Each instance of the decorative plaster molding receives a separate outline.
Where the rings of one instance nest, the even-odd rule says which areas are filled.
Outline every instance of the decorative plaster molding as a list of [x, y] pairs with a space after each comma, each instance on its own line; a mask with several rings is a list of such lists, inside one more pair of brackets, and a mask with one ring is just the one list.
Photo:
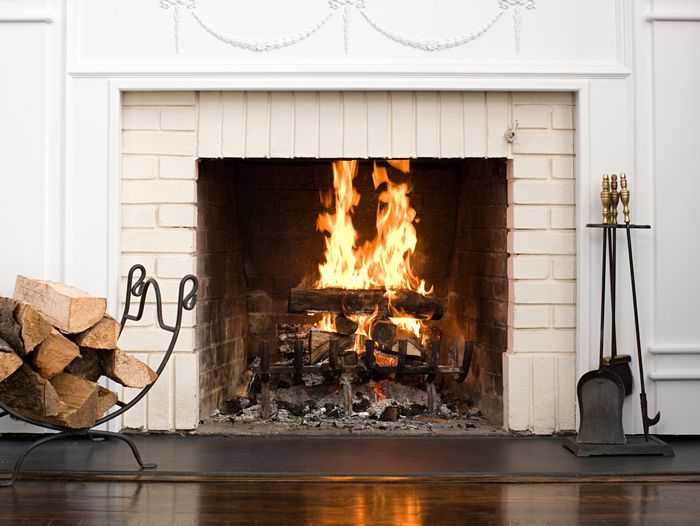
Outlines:
[[270, 39], [253, 39], [229, 35], [215, 28], [197, 13], [196, 0], [160, 0], [160, 6], [164, 9], [173, 8], [173, 19], [176, 54], [180, 52], [180, 29], [182, 9], [188, 9], [200, 27], [215, 38], [232, 46], [256, 52], [266, 52], [291, 46], [307, 39], [322, 27], [342, 7], [343, 19], [344, 45], [346, 54], [350, 53], [353, 10], [358, 10], [362, 16], [373, 29], [388, 39], [405, 46], [428, 52], [440, 51], [464, 45], [478, 38], [488, 31], [503, 15], [509, 8], [513, 10], [515, 49], [519, 54], [521, 45], [523, 13], [522, 8], [534, 10], [536, 0], [497, 0], [498, 11], [488, 20], [471, 32], [462, 35], [440, 38], [421, 38], [404, 34], [387, 28], [366, 11], [366, 0], [328, 0], [329, 13], [319, 21], [306, 30], [287, 36]]

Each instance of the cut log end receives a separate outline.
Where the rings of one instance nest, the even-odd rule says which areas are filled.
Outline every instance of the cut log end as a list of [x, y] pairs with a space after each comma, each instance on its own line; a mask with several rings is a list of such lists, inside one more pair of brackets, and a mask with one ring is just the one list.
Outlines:
[[120, 325], [115, 319], [110, 316], [106, 315], [97, 323], [85, 331], [73, 337], [73, 341], [80, 346], [95, 349], [116, 349], [120, 331]]
[[52, 333], [52, 327], [48, 321], [32, 306], [18, 300], [15, 312], [15, 318], [20, 328], [20, 334], [23, 344], [23, 352], [25, 355], [30, 353], [46, 339]]
[[40, 375], [45, 378], [50, 378], [63, 372], [66, 367], [76, 358], [80, 356], [79, 348], [58, 331], [54, 329], [33, 354], [34, 362], [35, 367]]
[[123, 351], [117, 349], [115, 350], [99, 350], [98, 352], [104, 375], [126, 387], [137, 388], [143, 388], [154, 382], [158, 375], [147, 365], [138, 359]]

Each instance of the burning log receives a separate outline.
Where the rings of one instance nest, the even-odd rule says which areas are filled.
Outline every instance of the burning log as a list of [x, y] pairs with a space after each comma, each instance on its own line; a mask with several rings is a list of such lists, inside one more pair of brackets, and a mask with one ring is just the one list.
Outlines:
[[309, 333], [309, 343], [310, 361], [313, 365], [324, 359], [329, 355], [331, 342], [336, 342], [340, 351], [352, 348], [354, 344], [354, 335], [344, 335], [336, 333], [324, 331], [313, 328]]
[[[371, 289], [353, 290], [336, 288], [316, 289], [296, 288], [290, 290], [289, 301], [289, 313], [300, 313], [329, 312], [339, 314], [372, 314], [376, 309], [381, 317], [387, 317], [391, 315], [389, 307], [389, 299], [385, 297], [384, 289]], [[397, 290], [391, 300], [391, 306], [397, 311], [425, 319], [440, 319], [443, 315], [443, 309], [438, 299], [433, 296], [424, 296], [416, 292], [408, 290]]]
[[277, 326], [277, 348], [280, 353], [285, 354], [293, 354], [295, 350], [295, 343], [300, 340], [306, 348], [307, 344], [308, 334], [312, 326], [312, 323], [279, 323]]
[[370, 334], [371, 339], [378, 343], [383, 349], [391, 349], [394, 345], [396, 339], [397, 327], [393, 322], [386, 320], [379, 320], [374, 323], [371, 329]]
[[338, 315], [335, 320], [335, 328], [337, 333], [344, 335], [354, 335], [358, 328], [358, 323], [355, 321], [350, 319], [343, 315]]

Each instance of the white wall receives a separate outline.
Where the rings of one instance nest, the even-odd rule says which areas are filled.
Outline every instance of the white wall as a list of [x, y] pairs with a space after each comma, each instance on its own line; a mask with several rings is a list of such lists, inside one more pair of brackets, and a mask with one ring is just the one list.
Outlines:
[[[598, 176], [605, 171], [628, 171], [633, 191], [633, 218], [654, 224], [654, 231], [637, 242], [644, 345], [655, 351], [649, 364], [651, 407], [659, 406], [664, 413], [659, 432], [700, 432], [700, 420], [684, 418], [683, 410], [699, 403], [700, 338], [693, 322], [698, 319], [698, 279], [691, 274], [700, 258], [700, 250], [694, 237], [697, 152], [694, 143], [700, 83], [695, 65], [700, 11], [695, 0], [535, 0], [533, 9], [521, 8], [521, 31], [513, 29], [516, 0], [433, 0], [428, 10], [420, 0], [365, 0], [364, 14], [386, 29], [420, 37], [448, 37], [475, 32], [498, 13], [501, 5], [508, 8], [488, 30], [464, 46], [433, 53], [395, 42], [370, 26], [362, 12], [351, 6], [348, 26], [342, 7], [334, 11], [326, 0], [291, 2], [284, 0], [195, 0], [196, 13], [204, 23], [231, 36], [241, 36], [237, 44], [250, 47], [251, 39], [269, 39], [264, 44], [299, 43], [279, 50], [257, 52], [231, 46], [204, 30], [184, 1], [178, 25], [174, 24], [174, 0], [1, 0], [0, 5], [0, 222], [14, 226], [2, 230], [3, 256], [0, 260], [0, 293], [10, 293], [16, 272], [67, 280], [95, 294], [109, 294], [112, 311], [117, 309], [118, 275], [118, 213], [119, 89], [304, 89], [523, 90], [578, 91], [579, 151], [578, 206], [583, 220], [597, 217]], [[579, 325], [591, 330], [578, 332], [579, 374], [592, 365], [597, 309], [588, 288], [579, 289]], [[580, 287], [596, 282], [600, 256], [597, 236], [580, 229], [577, 242]], [[311, 26], [328, 15], [332, 15], [318, 31], [306, 39], [284, 37]], [[638, 411], [632, 399], [627, 408], [627, 429], [635, 429]], [[622, 333], [631, 343], [632, 320], [627, 314], [620, 319]], [[665, 20], [648, 21], [651, 11]], [[520, 53], [516, 53], [516, 34], [520, 34]]]

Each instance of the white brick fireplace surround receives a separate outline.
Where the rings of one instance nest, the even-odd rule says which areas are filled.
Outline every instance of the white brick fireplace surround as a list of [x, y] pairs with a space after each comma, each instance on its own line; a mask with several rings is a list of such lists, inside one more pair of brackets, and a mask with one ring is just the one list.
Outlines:
[[[504, 356], [504, 426], [510, 429], [545, 433], [575, 429], [576, 329], [576, 251], [574, 154], [574, 97], [572, 93], [542, 92], [243, 92], [243, 91], [124, 92], [122, 109], [121, 260], [122, 277], [133, 263], [141, 263], [162, 282], [166, 298], [173, 298], [179, 276], [196, 272], [196, 162], [199, 157], [262, 158], [319, 157], [323, 158], [412, 157], [460, 158], [469, 157], [505, 157], [509, 159], [509, 350]], [[200, 366], [194, 339], [195, 315], [187, 316], [173, 360], [147, 399], [124, 417], [124, 425], [154, 430], [191, 429], [203, 418], [198, 397]], [[125, 331], [120, 345], [156, 365], [160, 360], [164, 336], [146, 323]], [[510, 145], [504, 135], [517, 121], [516, 139]]]

